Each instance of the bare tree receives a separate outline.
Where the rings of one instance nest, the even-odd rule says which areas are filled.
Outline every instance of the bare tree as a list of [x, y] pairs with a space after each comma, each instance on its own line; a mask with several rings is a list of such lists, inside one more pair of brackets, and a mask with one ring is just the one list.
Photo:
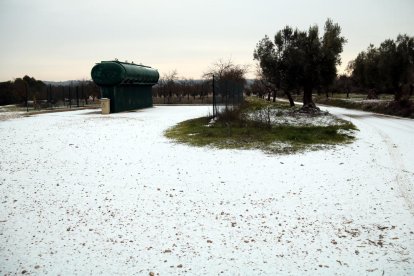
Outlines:
[[[223, 60], [225, 59], [220, 59], [211, 66], [208, 71], [203, 74], [203, 78], [210, 79], [213, 75], [215, 82], [215, 86], [218, 92], [216, 96], [219, 102], [225, 105], [226, 109], [232, 104], [238, 103], [242, 100], [243, 96], [243, 92], [246, 82], [245, 75], [248, 71], [248, 67], [246, 66], [234, 64], [231, 59]], [[213, 99], [213, 104], [216, 103]]]
[[214, 63], [213, 64], [203, 75], [203, 78], [210, 78], [212, 74], [213, 75], [219, 79], [231, 78], [237, 80], [244, 81], [245, 83], [245, 75], [248, 71], [248, 66], [246, 65], [240, 65], [234, 64], [230, 57], [229, 59], [220, 59]]
[[176, 93], [177, 89], [177, 86], [178, 74], [176, 69], [173, 70], [168, 72], [163, 75], [162, 80], [163, 78], [164, 88], [164, 98], [166, 94], [167, 96], [168, 94], [168, 103], [171, 103], [171, 99], [174, 93]]

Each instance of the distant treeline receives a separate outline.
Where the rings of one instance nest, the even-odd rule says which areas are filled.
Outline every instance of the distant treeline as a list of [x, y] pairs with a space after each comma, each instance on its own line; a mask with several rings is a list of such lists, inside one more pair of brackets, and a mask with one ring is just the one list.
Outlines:
[[93, 100], [99, 97], [100, 93], [99, 87], [98, 87], [91, 81], [78, 81], [65, 85], [54, 85], [50, 84], [48, 85], [41, 81], [27, 75], [22, 78], [18, 78], [13, 81], [1, 82], [0, 85], [0, 105], [17, 104], [44, 107], [44, 105], [65, 105], [65, 103], [74, 104], [79, 104], [79, 101], [88, 104], [89, 99]]
[[407, 100], [413, 94], [414, 76], [414, 38], [407, 35], [398, 35], [397, 40], [388, 39], [382, 42], [378, 48], [371, 44], [366, 50], [358, 54], [357, 58], [348, 64], [348, 69], [351, 74], [350, 79], [351, 83], [358, 86], [375, 95], [377, 93], [393, 93], [395, 101]]
[[161, 78], [156, 86], [153, 87], [153, 95], [155, 103], [163, 103], [167, 104], [172, 103], [203, 103], [208, 100], [208, 96], [212, 94], [212, 85], [211, 80], [195, 80], [181, 79], [183, 80]]
[[176, 70], [163, 74], [157, 85], [153, 87], [153, 102], [156, 104], [164, 103], [165, 104], [208, 104], [229, 106], [237, 104], [242, 100], [245, 87], [247, 82], [245, 76], [247, 70], [242, 66], [233, 63], [231, 59], [227, 60], [220, 59], [216, 62], [203, 74], [202, 79], [196, 80], [192, 79], [178, 78], [178, 74]]

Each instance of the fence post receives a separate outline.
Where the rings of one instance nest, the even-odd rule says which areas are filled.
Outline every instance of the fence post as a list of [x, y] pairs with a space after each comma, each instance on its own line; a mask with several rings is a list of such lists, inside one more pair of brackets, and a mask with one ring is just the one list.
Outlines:
[[78, 86], [77, 84], [76, 89], [76, 95], [77, 103], [77, 107], [79, 107], [79, 93], [78, 89], [79, 91]]
[[53, 102], [52, 87], [50, 83], [49, 88], [49, 92], [50, 100], [49, 101], [52, 108], [53, 110], [53, 105], [52, 100]]
[[215, 77], [213, 73], [212, 78], [213, 76], [212, 80], [213, 96], [213, 117], [216, 117], [217, 113], [216, 115], [217, 112], [216, 111], [216, 102], [215, 87]]
[[88, 104], [87, 100], [88, 102], [87, 96], [85, 94], [84, 90], [84, 86], [83, 81], [81, 85], [81, 90], [82, 96], [85, 100], [85, 104], [83, 105], [87, 105]]
[[25, 86], [26, 98], [26, 110], [28, 113], [28, 85], [26, 81], [23, 82], [25, 82]]
[[71, 103], [71, 87], [69, 84], [69, 104], [70, 110], [72, 106]]
[[62, 96], [63, 102], [64, 108], [66, 104], [65, 97], [65, 86], [62, 85], [61, 87], [62, 89]]

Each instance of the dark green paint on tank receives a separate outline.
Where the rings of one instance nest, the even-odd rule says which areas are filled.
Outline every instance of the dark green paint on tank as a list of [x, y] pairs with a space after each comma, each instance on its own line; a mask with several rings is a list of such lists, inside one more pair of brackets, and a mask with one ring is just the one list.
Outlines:
[[136, 109], [152, 107], [153, 106], [152, 97], [152, 87], [149, 85], [131, 86], [133, 85], [121, 85], [117, 86], [109, 86], [101, 87], [102, 98], [110, 98], [110, 113], [113, 113]]
[[159, 74], [157, 70], [147, 66], [130, 63], [116, 61], [103, 61], [97, 64], [92, 68], [91, 72], [92, 80], [101, 88], [101, 97], [110, 99], [110, 113], [132, 110], [141, 108], [152, 107], [152, 86], [158, 82]]
[[159, 74], [157, 70], [148, 66], [141, 65], [116, 61], [103, 61], [97, 64], [92, 68], [91, 73], [92, 78], [95, 83], [100, 86], [114, 86], [122, 84], [134, 84], [149, 85], [153, 85], [157, 83], [159, 78]]

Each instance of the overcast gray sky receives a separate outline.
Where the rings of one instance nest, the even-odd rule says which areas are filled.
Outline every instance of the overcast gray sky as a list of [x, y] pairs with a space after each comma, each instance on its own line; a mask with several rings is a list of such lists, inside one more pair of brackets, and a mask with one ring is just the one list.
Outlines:
[[400, 32], [414, 36], [414, 0], [311, 0], [291, 0], [287, 1], [269, 0], [134, 0], [0, 0], [0, 32], [1, 36], [0, 51], [0, 81], [10, 80], [27, 74], [41, 80], [53, 80], [90, 79], [90, 70], [97, 61], [115, 59], [132, 61], [157, 68], [161, 74], [176, 69], [182, 77], [199, 78], [209, 66], [220, 58], [231, 58], [235, 63], [250, 64], [254, 72], [253, 52], [257, 42], [266, 35], [273, 37], [275, 33], [286, 25], [306, 30], [310, 25], [318, 24], [323, 32], [323, 25], [328, 17], [341, 25], [343, 34], [348, 40], [342, 55], [343, 67], [361, 51], [367, 48], [370, 43], [376, 45], [388, 38], [395, 38]]

